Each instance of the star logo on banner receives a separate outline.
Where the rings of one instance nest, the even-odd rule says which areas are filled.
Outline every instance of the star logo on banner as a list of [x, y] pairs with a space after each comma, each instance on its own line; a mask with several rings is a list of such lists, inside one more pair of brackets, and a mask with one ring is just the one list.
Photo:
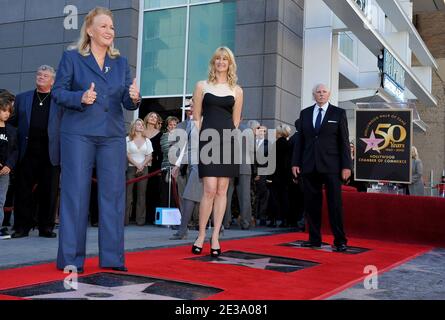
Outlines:
[[265, 268], [270, 267], [285, 267], [287, 268], [292, 267], [296, 267], [288, 264], [282, 264], [270, 262], [271, 258], [246, 259], [235, 258], [229, 257], [220, 256], [217, 260], [210, 261], [213, 263], [222, 264], [229, 264], [249, 267], [252, 268], [257, 269], [268, 270]]
[[74, 300], [82, 299], [95, 300], [182, 300], [170, 296], [166, 296], [148, 293], [143, 292], [154, 283], [137, 284], [133, 285], [109, 287], [102, 286], [83, 283], [78, 283], [78, 290], [71, 290], [63, 292], [57, 292], [48, 294], [29, 296], [25, 298], [32, 299], [53, 299], [57, 300], [61, 299]]
[[369, 138], [360, 138], [361, 140], [367, 144], [366, 147], [364, 154], [371, 150], [378, 151], [376, 152], [380, 153], [380, 150], [378, 150], [378, 144], [385, 140], [383, 139], [379, 139], [375, 137], [374, 131], [371, 131], [371, 134]]

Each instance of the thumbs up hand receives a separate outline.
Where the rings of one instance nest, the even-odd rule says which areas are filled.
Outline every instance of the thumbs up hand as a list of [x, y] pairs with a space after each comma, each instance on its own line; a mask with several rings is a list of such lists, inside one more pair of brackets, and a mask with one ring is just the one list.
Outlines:
[[95, 90], [95, 86], [94, 82], [92, 82], [89, 89], [88, 90], [84, 92], [81, 102], [84, 104], [90, 105], [94, 103], [95, 99], [96, 101], [97, 93], [93, 90]]
[[139, 89], [136, 82], [136, 78], [135, 77], [130, 87], [129, 88], [129, 93], [130, 97], [135, 105], [136, 104], [140, 101], [140, 94]]

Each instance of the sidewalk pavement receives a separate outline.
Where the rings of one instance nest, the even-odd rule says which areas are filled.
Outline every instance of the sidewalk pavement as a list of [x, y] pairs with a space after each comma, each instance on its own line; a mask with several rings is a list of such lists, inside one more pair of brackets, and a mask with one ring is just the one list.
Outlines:
[[[57, 256], [58, 242], [58, 238], [52, 239], [38, 237], [38, 230], [30, 231], [29, 237], [16, 239], [0, 240], [0, 269], [5, 269], [43, 263], [54, 262]], [[177, 232], [166, 226], [147, 225], [141, 226], [130, 225], [125, 227], [125, 248], [126, 252], [137, 251], [155, 248], [171, 247], [188, 244], [192, 244], [198, 235], [198, 231], [193, 230], [189, 230], [187, 240], [169, 240], [170, 237]], [[279, 232], [295, 232], [295, 230], [290, 228], [276, 228], [257, 227], [247, 230], [243, 230], [236, 228], [226, 229], [221, 239], [222, 241], [226, 239], [234, 239], [272, 234]], [[98, 228], [89, 227], [87, 231], [87, 257], [98, 255]], [[210, 236], [211, 232], [207, 229], [207, 235]], [[53, 230], [57, 233], [57, 229]]]

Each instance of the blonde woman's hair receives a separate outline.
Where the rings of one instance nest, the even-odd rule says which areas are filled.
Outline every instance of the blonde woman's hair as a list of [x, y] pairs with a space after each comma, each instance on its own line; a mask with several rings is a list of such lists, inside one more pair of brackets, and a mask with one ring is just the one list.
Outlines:
[[419, 158], [419, 156], [417, 148], [414, 146], [412, 146], [411, 149], [411, 157], [416, 160], [420, 159]]
[[[113, 21], [113, 16], [112, 12], [108, 9], [103, 7], [96, 7], [89, 12], [85, 18], [80, 32], [80, 36], [77, 42], [73, 45], [69, 47], [69, 50], [77, 50], [82, 56], [86, 56], [90, 55], [91, 51], [91, 41], [90, 37], [87, 32], [87, 30], [93, 23], [94, 18], [99, 15], [103, 14], [109, 16]], [[109, 48], [108, 46], [107, 52], [109, 57], [114, 59], [120, 55], [119, 49], [114, 48], [114, 44], [113, 42]]]
[[229, 62], [228, 73], [227, 72], [228, 82], [229, 85], [232, 89], [236, 87], [238, 79], [237, 74], [237, 67], [234, 55], [232, 51], [227, 47], [218, 47], [214, 53], [209, 63], [209, 67], [208, 80], [209, 83], [216, 83], [216, 73], [215, 62], [216, 58], [222, 54], [228, 58]]
[[276, 127], [276, 134], [280, 136], [281, 137], [288, 138], [291, 132], [291, 128], [289, 126], [284, 124], [281, 124]]
[[134, 140], [134, 139], [136, 135], [136, 124], [137, 122], [141, 122], [144, 128], [146, 127], [144, 121], [142, 119], [138, 118], [131, 123], [129, 133], [129, 139], [130, 141]]
[[162, 126], [163, 121], [160, 115], [156, 112], [149, 112], [144, 118], [144, 124], [148, 127], [147, 125], [149, 117], [153, 114], [157, 116], [158, 120], [156, 125], [155, 128], [159, 130]]

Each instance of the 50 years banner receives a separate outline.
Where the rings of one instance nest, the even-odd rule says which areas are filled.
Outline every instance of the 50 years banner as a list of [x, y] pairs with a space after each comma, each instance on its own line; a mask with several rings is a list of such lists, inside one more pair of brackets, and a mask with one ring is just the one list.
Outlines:
[[355, 174], [355, 179], [361, 181], [384, 181], [396, 183], [411, 183], [411, 156], [412, 134], [412, 109], [403, 110], [385, 109], [356, 109], [356, 147], [354, 160]]

